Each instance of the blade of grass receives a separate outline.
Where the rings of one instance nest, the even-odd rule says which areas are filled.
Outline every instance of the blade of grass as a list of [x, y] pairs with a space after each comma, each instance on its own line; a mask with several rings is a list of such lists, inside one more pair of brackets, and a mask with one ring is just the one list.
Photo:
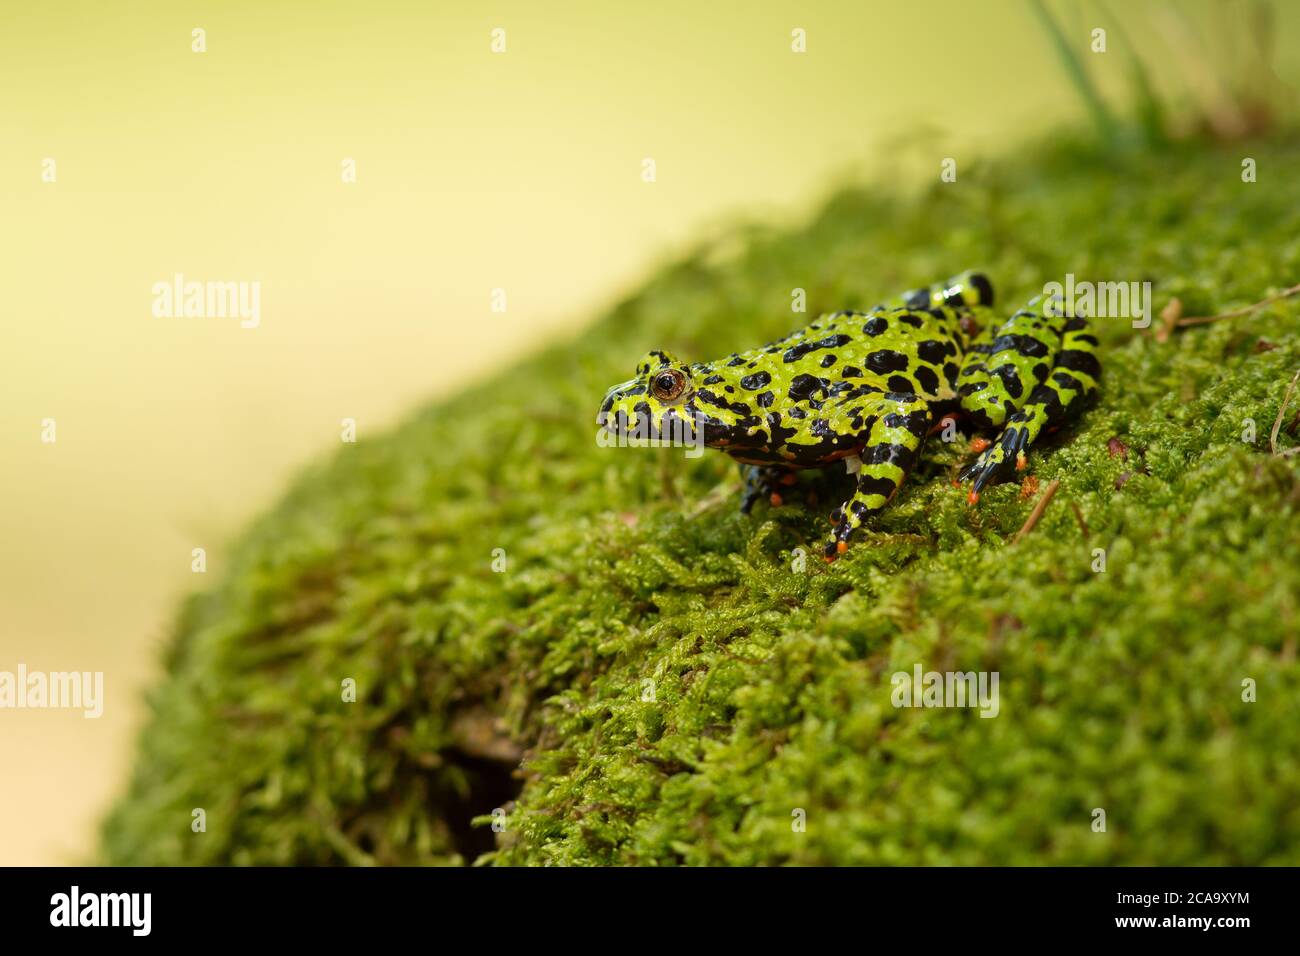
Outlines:
[[1042, 0], [1030, 0], [1031, 5], [1036, 12], [1044, 29], [1050, 37], [1063, 67], [1083, 100], [1103, 139], [1112, 144], [1117, 142], [1117, 127], [1115, 122], [1079, 58], [1054, 17]]
[[1097, 6], [1117, 34], [1127, 53], [1139, 126], [1147, 142], [1152, 145], [1167, 142], [1166, 111], [1165, 105], [1156, 93], [1145, 64], [1130, 39], [1121, 21], [1112, 15], [1102, 0], [1097, 0]]

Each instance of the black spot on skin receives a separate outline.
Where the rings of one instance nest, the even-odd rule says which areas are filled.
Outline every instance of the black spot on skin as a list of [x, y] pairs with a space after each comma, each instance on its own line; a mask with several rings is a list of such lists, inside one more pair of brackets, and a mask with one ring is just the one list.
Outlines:
[[791, 418], [803, 420], [808, 414], [801, 408], [797, 406], [790, 409], [788, 413]]
[[927, 394], [934, 394], [938, 392], [939, 386], [939, 380], [937, 374], [930, 368], [926, 366], [920, 366], [913, 372], [918, 383]]
[[1088, 327], [1088, 323], [1086, 319], [1082, 318], [1071, 318], [1065, 325], [1063, 330], [1067, 332], [1074, 331]]
[[809, 433], [816, 437], [827, 437], [832, 434], [829, 426], [829, 422], [825, 419], [815, 419], [809, 429]]
[[1072, 337], [1072, 342], [1084, 343], [1097, 348], [1100, 344], [1098, 339], [1094, 336], [1090, 334], [1085, 334]]
[[979, 305], [990, 306], [994, 303], [994, 291], [990, 281], [986, 276], [980, 273], [972, 273], [968, 278], [968, 285], [977, 293]]
[[1047, 416], [1048, 421], [1058, 421], [1064, 414], [1064, 408], [1056, 391], [1050, 386], [1045, 384], [1037, 387], [1031, 394], [1027, 404], [1042, 407]]
[[734, 394], [735, 390], [733, 386], [729, 385], [725, 385], [724, 391], [730, 394]]
[[861, 377], [863, 373], [859, 368], [849, 365], [845, 365], [841, 371], [842, 378], [850, 378]]
[[917, 315], [909, 313], [905, 313], [899, 317], [901, 322], [915, 328], [921, 328], [924, 324], [922, 319]]
[[727, 406], [734, 413], [747, 416], [753, 413], [749, 405], [739, 402], [734, 402]]
[[915, 383], [906, 377], [899, 375], [894, 375], [889, 378], [886, 384], [891, 392], [906, 393], [910, 395], [915, 395]]
[[917, 345], [917, 354], [922, 360], [933, 365], [939, 365], [948, 354], [945, 343], [937, 340], [926, 340]]
[[711, 385], [720, 383], [724, 381], [724, 377], [717, 374], [709, 376], [702, 381], [702, 385]]
[[739, 383], [743, 389], [751, 391], [756, 391], [765, 387], [771, 382], [771, 374], [765, 371], [761, 371], [742, 378]]
[[943, 367], [944, 376], [950, 386], [955, 386], [959, 370], [958, 366], [954, 363], [948, 361]]
[[1076, 350], [1067, 350], [1058, 354], [1056, 361], [1057, 367], [1086, 374], [1096, 379], [1101, 376], [1101, 366], [1095, 355], [1089, 352]]
[[877, 336], [888, 330], [888, 321], [882, 317], [876, 316], [867, 321], [863, 326], [862, 330], [866, 335], [873, 336]]
[[[894, 492], [896, 486], [892, 478], [863, 475], [858, 479], [857, 491], [862, 494], [879, 494], [887, 498]], [[855, 505], [861, 502], [854, 502]], [[864, 505], [863, 510], [867, 511]]]
[[743, 365], [745, 360], [741, 356], [737, 355], [727, 362], [727, 366], [732, 367]]
[[904, 300], [907, 308], [916, 309], [923, 309], [929, 307], [931, 300], [931, 293], [929, 288], [921, 288], [908, 293]]
[[1046, 343], [1027, 335], [1015, 334], [998, 335], [989, 346], [987, 351], [994, 352], [1000, 352], [1006, 350], [1013, 350], [1018, 354], [1025, 357], [1040, 358], [1048, 355], [1048, 347]]
[[782, 426], [778, 424], [774, 423], [771, 427], [772, 434], [771, 439], [774, 447], [783, 447], [796, 433], [796, 429]]
[[837, 348], [849, 343], [851, 340], [849, 336], [841, 333], [836, 335], [829, 336], [817, 341], [801, 343], [786, 350], [783, 359], [785, 363], [795, 362], [813, 351], [830, 348]]
[[767, 408], [771, 406], [775, 399], [774, 393], [770, 391], [766, 391], [759, 394], [756, 399], [757, 404], [762, 408]]
[[885, 374], [891, 372], [907, 370], [909, 364], [908, 357], [902, 353], [887, 348], [873, 352], [868, 356], [866, 364], [874, 373]]
[[1039, 362], [1033, 368], [1033, 374], [1036, 380], [1040, 384], [1046, 380], [1050, 371], [1049, 367], [1044, 363]]
[[820, 364], [822, 368], [828, 368], [833, 365], [834, 365], [838, 357], [834, 354], [829, 354], [824, 356]]
[[991, 373], [1000, 379], [1006, 392], [1014, 399], [1023, 396], [1024, 388], [1019, 376], [1018, 370], [1013, 365], [1005, 364], [993, 369]]
[[797, 376], [791, 381], [788, 392], [789, 397], [794, 401], [801, 401], [806, 399], [815, 391], [825, 386], [825, 382], [817, 377], [807, 374], [802, 374]]
[[865, 464], [892, 464], [906, 469], [913, 455], [913, 451], [905, 446], [896, 444], [883, 444], [871, 447], [863, 459]]
[[973, 382], [964, 383], [959, 390], [959, 396], [964, 397], [982, 391], [988, 388], [988, 382], [983, 381]]
[[913, 435], [918, 438], [924, 437], [928, 418], [927, 413], [918, 411], [906, 414], [892, 412], [884, 416], [882, 420], [885, 426], [891, 428], [903, 428]]
[[1051, 380], [1062, 388], [1078, 391], [1083, 391], [1082, 385], [1078, 380], [1064, 372], [1058, 371], [1052, 375]]

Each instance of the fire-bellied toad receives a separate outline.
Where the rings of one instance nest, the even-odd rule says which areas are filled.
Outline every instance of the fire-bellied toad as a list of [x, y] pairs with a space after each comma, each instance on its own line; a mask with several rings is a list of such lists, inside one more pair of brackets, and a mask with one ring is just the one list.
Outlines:
[[959, 475], [972, 483], [969, 498], [973, 504], [984, 486], [1025, 467], [1024, 451], [1046, 428], [1055, 426], [1096, 392], [1101, 370], [1086, 318], [1067, 315], [1060, 298], [1039, 297], [1002, 322], [992, 313], [993, 287], [984, 275], [970, 271], [939, 285], [915, 290], [866, 312], [843, 311], [823, 316], [779, 341], [715, 361], [687, 365], [665, 351], [651, 351], [637, 367], [636, 377], [607, 391], [597, 422], [614, 434], [636, 433], [645, 438], [678, 433], [725, 452], [740, 462], [746, 479], [745, 512], [763, 495], [780, 504], [779, 487], [793, 483], [795, 470], [826, 466], [847, 458], [851, 469], [860, 462], [855, 493], [831, 515], [834, 528], [824, 550], [829, 561], [845, 550], [855, 530], [894, 497], [933, 426], [944, 414], [963, 413], [977, 430], [1000, 433], [991, 443], [977, 438], [978, 456]]

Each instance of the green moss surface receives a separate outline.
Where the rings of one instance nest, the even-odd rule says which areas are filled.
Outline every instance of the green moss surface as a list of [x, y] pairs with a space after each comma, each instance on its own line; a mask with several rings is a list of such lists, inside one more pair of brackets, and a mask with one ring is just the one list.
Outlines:
[[[1037, 527], [1013, 543], [1036, 499], [1015, 483], [991, 489], [974, 510], [950, 481], [965, 448], [936, 441], [900, 496], [844, 559], [828, 567], [816, 557], [844, 476], [805, 479], [820, 502], [736, 513], [740, 478], [722, 454], [597, 447], [594, 415], [601, 397], [652, 346], [703, 359], [775, 338], [807, 320], [790, 312], [792, 288], [807, 290], [809, 312], [870, 305], [895, 292], [975, 266], [989, 272], [1008, 311], [1052, 279], [1152, 280], [1158, 309], [1177, 296], [1190, 316], [1241, 307], [1300, 280], [1300, 147], [1283, 141], [1232, 148], [1190, 147], [1125, 159], [1064, 141], [911, 193], [883, 185], [842, 190], [803, 228], [736, 227], [690, 251], [576, 337], [313, 468], [243, 538], [219, 587], [190, 599], [179, 617], [128, 789], [104, 824], [104, 859], [117, 864], [412, 863], [584, 864], [1300, 864], [1300, 458], [1271, 455], [1268, 436], [1300, 356], [1300, 298], [1159, 340], [1119, 319], [1098, 321], [1105, 375], [1099, 405], [1030, 456], [1036, 478], [1062, 482]], [[893, 707], [890, 674], [923, 669], [998, 671], [1001, 713]], [[1258, 183], [1240, 181], [1242, 156], [1258, 160]], [[192, 809], [205, 809], [207, 832], [191, 832]], [[347, 678], [357, 681], [356, 702], [341, 699]], [[1255, 681], [1257, 701], [1242, 701], [1244, 679]], [[494, 549], [505, 549], [506, 571], [493, 572]], [[1094, 832], [1094, 809], [1106, 810], [1106, 832]]]

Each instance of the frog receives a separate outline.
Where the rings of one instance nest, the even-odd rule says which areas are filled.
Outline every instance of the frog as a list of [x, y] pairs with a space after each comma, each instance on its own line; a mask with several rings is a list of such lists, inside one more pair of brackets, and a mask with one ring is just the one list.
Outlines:
[[1038, 295], [1006, 318], [994, 310], [994, 285], [985, 273], [969, 269], [944, 281], [906, 291], [870, 309], [829, 312], [780, 339], [712, 361], [686, 363], [667, 350], [651, 349], [637, 364], [633, 378], [607, 389], [596, 424], [613, 435], [678, 436], [727, 454], [738, 463], [742, 479], [741, 512], [748, 513], [763, 497], [778, 508], [801, 470], [842, 465], [857, 476], [853, 494], [829, 515], [832, 529], [822, 549], [826, 562], [840, 558], [867, 524], [893, 500], [917, 462], [928, 436], [950, 420], [963, 422], [974, 435], [969, 446], [976, 456], [960, 470], [953, 484], [968, 486], [968, 503], [975, 505], [986, 486], [1010, 479], [1027, 468], [1027, 452], [1044, 433], [1059, 429], [1097, 396], [1101, 377], [1098, 343], [1086, 316], [1067, 308], [1061, 296]]

